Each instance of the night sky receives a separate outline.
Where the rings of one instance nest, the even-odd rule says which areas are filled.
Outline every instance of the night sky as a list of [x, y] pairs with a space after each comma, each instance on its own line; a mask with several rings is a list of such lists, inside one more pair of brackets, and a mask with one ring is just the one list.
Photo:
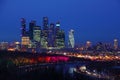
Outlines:
[[37, 21], [37, 25], [42, 25], [42, 17], [46, 16], [49, 18], [49, 22], [54, 22], [60, 21], [61, 23], [61, 28], [65, 30], [66, 34], [66, 39], [68, 36], [68, 32], [70, 29], [74, 29], [75, 31], [75, 39], [76, 43], [84, 43], [88, 40], [92, 41], [93, 43], [101, 41], [108, 42], [112, 42], [114, 38], [116, 38], [120, 40], [120, 0], [0, 0], [0, 41], [7, 41], [11, 42], [12, 41], [20, 41], [20, 18], [24, 17], [27, 21], [27, 28], [28, 26], [28, 25], [31, 20], [35, 20]]

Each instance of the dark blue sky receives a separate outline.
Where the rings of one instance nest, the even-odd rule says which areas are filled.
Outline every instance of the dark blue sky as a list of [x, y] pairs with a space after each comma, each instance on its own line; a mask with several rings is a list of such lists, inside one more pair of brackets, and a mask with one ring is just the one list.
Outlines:
[[67, 35], [69, 30], [72, 29], [76, 30], [75, 31], [75, 39], [78, 44], [78, 42], [82, 43], [88, 40], [95, 42], [101, 41], [110, 42], [115, 38], [116, 38], [120, 39], [120, 0], [0, 0], [0, 41], [15, 41], [19, 40], [20, 42], [20, 36], [19, 38], [20, 32], [20, 18], [22, 18], [23, 17], [27, 19], [27, 24], [32, 20], [36, 20], [38, 25], [42, 25], [42, 17], [47, 16], [49, 17], [49, 21], [52, 22], [61, 21], [61, 28], [65, 30], [66, 32], [66, 37], [68, 37]]

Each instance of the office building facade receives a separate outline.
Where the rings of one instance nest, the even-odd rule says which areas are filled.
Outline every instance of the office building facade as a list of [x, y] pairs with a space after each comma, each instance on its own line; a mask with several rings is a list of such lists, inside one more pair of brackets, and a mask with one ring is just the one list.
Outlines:
[[69, 48], [74, 48], [75, 44], [74, 35], [74, 30], [71, 29], [69, 32], [69, 40], [68, 44]]

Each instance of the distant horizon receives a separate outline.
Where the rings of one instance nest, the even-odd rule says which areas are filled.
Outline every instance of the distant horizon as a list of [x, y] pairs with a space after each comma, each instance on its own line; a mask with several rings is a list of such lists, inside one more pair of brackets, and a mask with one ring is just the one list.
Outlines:
[[[118, 38], [113, 38], [113, 40], [110, 41], [110, 40], [105, 40], [105, 41], [104, 40], [100, 40], [100, 41], [95, 41], [92, 39], [92, 40], [89, 39], [85, 41], [81, 41], [76, 43], [76, 44], [79, 44], [80, 43], [80, 44], [85, 44], [86, 43], [86, 41], [91, 41], [93, 44], [95, 44], [100, 42], [103, 42], [103, 43], [113, 43], [113, 41], [114, 39], [118, 39], [119, 44], [120, 42]], [[20, 42], [21, 41], [21, 36], [20, 35], [18, 36], [19, 40], [15, 40], [14, 38], [13, 41], [12, 40], [9, 41], [9, 40], [0, 40], [0, 42], [15, 42], [15, 41], [19, 41]], [[36, 21], [36, 23], [38, 23], [38, 21], [36, 21], [35, 19], [32, 19], [32, 20], [28, 20], [25, 18], [26, 19], [26, 28], [28, 30], [30, 21], [32, 21], [32, 20]], [[48, 17], [49, 20], [49, 25], [50, 25], [50, 23], [53, 23], [56, 24], [56, 22], [58, 22], [59, 21], [61, 25], [61, 21], [59, 20], [55, 22], [50, 22], [50, 20], [48, 16], [43, 16], [42, 18], [44, 17]], [[43, 25], [42, 25], [42, 19], [40, 20], [41, 21], [41, 25], [37, 25], [37, 26], [40, 26], [41, 28], [43, 28]], [[68, 41], [68, 32], [67, 35], [65, 34], [67, 40], [65, 42]], [[20, 19], [25, 17], [24, 17], [19, 18], [19, 24], [22, 24], [20, 23]], [[21, 31], [19, 27], [19, 30], [21, 35]], [[64, 30], [64, 28], [61, 28], [62, 30]], [[76, 33], [76, 31], [74, 31]], [[75, 37], [76, 35], [74, 35]], [[66, 31], [69, 32], [69, 31]], [[68, 44], [66, 43], [66, 44]], [[63, 25], [63, 24], [62, 24]], [[60, 27], [61, 27], [61, 26]], [[77, 35], [78, 36], [78, 35]], [[76, 39], [75, 39], [76, 40]], [[75, 42], [76, 42], [76, 41]]]

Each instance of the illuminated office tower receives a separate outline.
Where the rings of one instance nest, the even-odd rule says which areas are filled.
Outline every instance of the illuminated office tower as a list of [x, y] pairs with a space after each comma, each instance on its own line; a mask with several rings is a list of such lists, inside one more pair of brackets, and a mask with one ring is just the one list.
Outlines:
[[21, 44], [25, 46], [28, 46], [30, 42], [30, 41], [29, 37], [22, 37], [22, 39]]
[[28, 46], [29, 48], [30, 42], [30, 38], [27, 36], [23, 37], [22, 36], [21, 45], [22, 45], [21, 50], [23, 51], [27, 51]]
[[60, 30], [60, 34], [61, 40], [60, 39], [61, 45], [59, 46], [57, 47], [64, 48], [65, 48], [65, 34], [64, 30]]
[[49, 30], [48, 21], [48, 17], [43, 17], [43, 29], [41, 35], [41, 47], [43, 48], [47, 48], [48, 46], [48, 38]]
[[22, 38], [24, 36], [26, 36], [26, 20], [23, 18], [21, 18], [21, 34]]
[[114, 48], [115, 50], [118, 49], [118, 40], [116, 39], [114, 39]]
[[48, 17], [43, 17], [43, 30], [48, 30], [49, 27], [48, 22]]
[[26, 29], [26, 20], [23, 18], [21, 18], [21, 31], [22, 29], [21, 38], [21, 49], [22, 51], [26, 51], [28, 47], [29, 43], [29, 39], [30, 40], [28, 35], [29, 33]]
[[54, 25], [55, 27], [54, 23], [51, 23], [50, 26], [49, 30], [49, 34], [48, 38], [49, 42], [48, 44], [50, 44], [48, 46], [50, 47], [54, 47], [55, 45], [55, 34]]
[[58, 47], [60, 42], [59, 43], [60, 39], [59, 35], [60, 31], [60, 22], [58, 22], [56, 23], [55, 32], [55, 47]]
[[29, 34], [30, 40], [33, 40], [33, 29], [36, 25], [36, 21], [31, 21], [29, 24]]
[[55, 43], [57, 48], [64, 48], [65, 46], [65, 32], [63, 30], [59, 30], [56, 35], [56, 43]]
[[43, 34], [41, 34], [41, 41], [40, 45], [41, 43], [41, 48], [47, 48], [48, 46], [48, 41], [46, 41], [46, 37], [43, 36]]
[[[49, 31], [48, 18], [47, 17], [43, 17], [43, 36], [47, 39], [49, 32]], [[47, 41], [47, 40], [46, 39], [46, 41]]]
[[65, 46], [65, 34], [63, 30], [59, 30], [56, 34], [55, 43], [55, 47], [60, 48], [64, 48]]
[[39, 42], [40, 43], [41, 38], [40, 33], [41, 35], [41, 31], [40, 26], [35, 26], [33, 29], [33, 41]]
[[91, 46], [92, 45], [90, 41], [86, 41], [86, 49], [90, 48]]
[[56, 24], [56, 31], [59, 31], [60, 29], [60, 24], [59, 20]]
[[58, 22], [56, 23], [55, 32], [55, 47], [60, 48], [58, 49], [62, 48], [65, 48], [65, 34], [64, 30], [60, 30], [60, 22]]
[[20, 51], [20, 42], [16, 42], [14, 43], [15, 45], [15, 49], [16, 51]]
[[69, 40], [68, 44], [70, 48], [74, 48], [75, 43], [74, 38], [74, 30], [71, 29], [69, 32]]

